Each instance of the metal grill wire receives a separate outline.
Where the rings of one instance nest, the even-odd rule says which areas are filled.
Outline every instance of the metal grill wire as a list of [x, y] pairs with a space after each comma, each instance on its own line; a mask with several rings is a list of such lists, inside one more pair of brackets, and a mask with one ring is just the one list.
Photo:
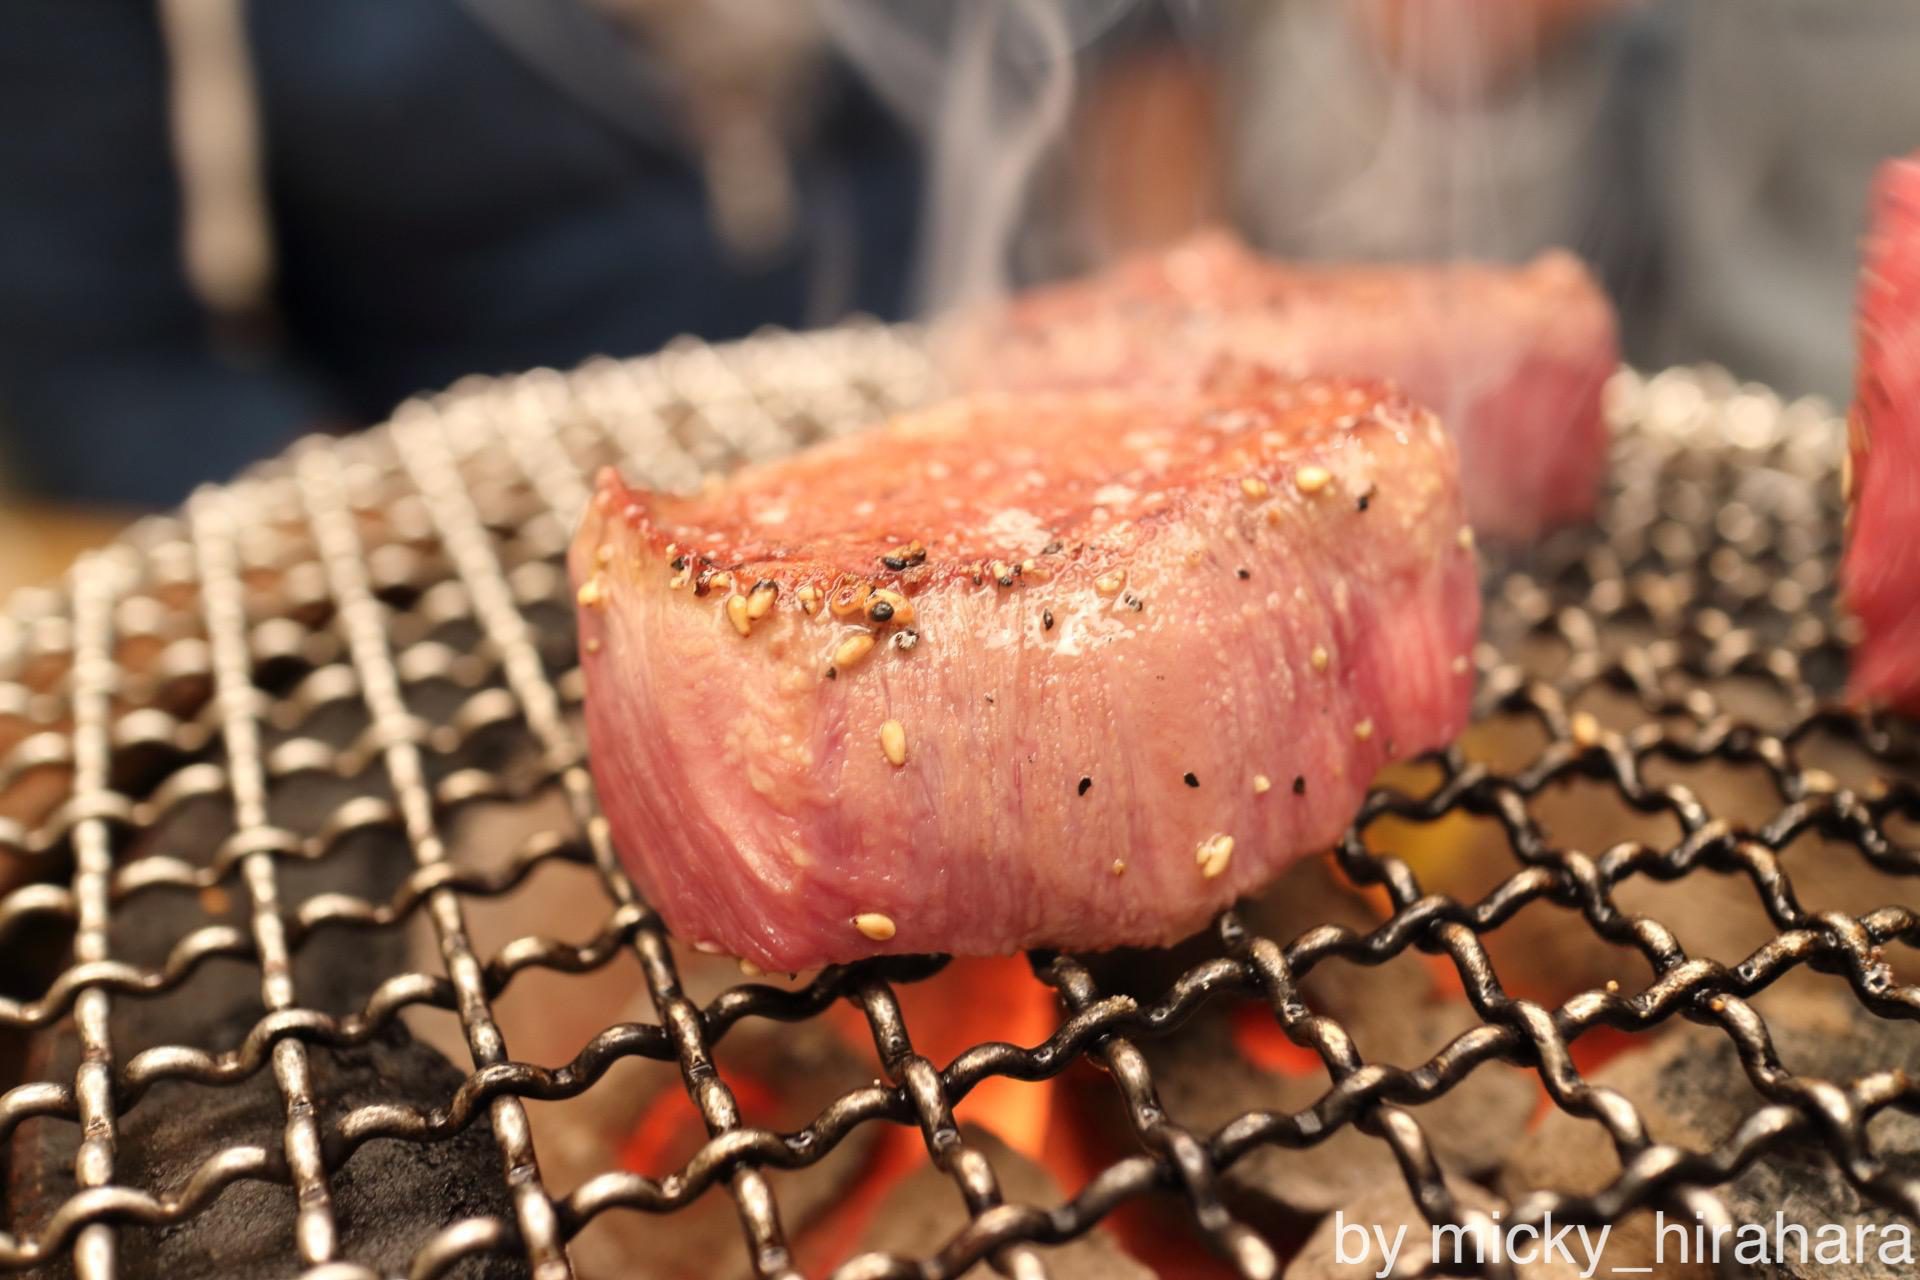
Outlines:
[[[0, 898], [0, 955], [36, 919], [71, 927], [71, 963], [37, 999], [0, 999], [0, 1028], [47, 1028], [70, 1014], [82, 1053], [73, 1079], [29, 1080], [0, 1095], [0, 1143], [36, 1116], [82, 1127], [74, 1192], [46, 1222], [0, 1222], [0, 1271], [24, 1272], [67, 1252], [81, 1278], [109, 1277], [130, 1234], [191, 1218], [240, 1180], [287, 1184], [296, 1200], [296, 1265], [331, 1280], [375, 1274], [342, 1254], [328, 1179], [373, 1138], [433, 1143], [486, 1118], [501, 1155], [513, 1215], [447, 1224], [413, 1259], [410, 1276], [439, 1276], [477, 1253], [518, 1254], [540, 1278], [568, 1275], [567, 1242], [602, 1213], [667, 1214], [709, 1192], [735, 1200], [755, 1275], [797, 1275], [766, 1170], [815, 1163], [860, 1124], [914, 1125], [965, 1203], [969, 1223], [922, 1258], [862, 1254], [837, 1277], [954, 1276], [983, 1262], [1008, 1275], [1045, 1275], [1046, 1246], [1083, 1234], [1124, 1201], [1177, 1196], [1216, 1249], [1246, 1276], [1277, 1275], [1282, 1262], [1217, 1192], [1218, 1173], [1260, 1146], [1304, 1147], [1353, 1125], [1390, 1145], [1421, 1214], [1488, 1233], [1494, 1223], [1453, 1195], [1419, 1123], [1419, 1106], [1501, 1060], [1535, 1071], [1555, 1106], [1605, 1126], [1620, 1169], [1596, 1195], [1527, 1195], [1507, 1221], [1610, 1220], [1652, 1203], [1729, 1221], [1716, 1189], [1788, 1141], [1817, 1143], [1863, 1196], [1920, 1218], [1920, 1181], [1889, 1170], [1865, 1132], [1876, 1114], [1920, 1103], [1920, 1083], [1866, 1062], [1855, 1080], [1815, 1081], [1783, 1070], [1750, 997], [1801, 965], [1843, 975], [1862, 1006], [1890, 1020], [1920, 1015], [1920, 989], [1896, 981], [1882, 948], [1920, 940], [1920, 915], [1896, 905], [1855, 916], [1803, 911], [1777, 854], [1808, 830], [1844, 842], [1882, 871], [1913, 875], [1916, 857], [1887, 831], [1920, 815], [1909, 726], [1841, 710], [1830, 698], [1847, 637], [1832, 613], [1840, 426], [1817, 402], [1788, 403], [1711, 370], [1619, 375], [1609, 392], [1619, 443], [1605, 534], [1567, 533], [1491, 577], [1477, 716], [1532, 720], [1545, 742], [1525, 765], [1498, 771], [1454, 748], [1435, 759], [1441, 782], [1424, 796], [1376, 789], [1337, 851], [1347, 878], [1386, 890], [1392, 915], [1368, 935], [1324, 927], [1291, 939], [1256, 936], [1231, 912], [1217, 923], [1214, 952], [1150, 1002], [1107, 992], [1075, 957], [1034, 954], [1034, 974], [1058, 993], [1062, 1020], [1041, 1046], [979, 1045], [943, 1067], [915, 1053], [892, 984], [915, 976], [899, 963], [829, 969], [798, 991], [743, 983], [701, 1007], [687, 997], [664, 931], [619, 867], [571, 719], [582, 683], [550, 632], [571, 606], [560, 558], [594, 466], [617, 460], [634, 478], [669, 487], [856, 426], [932, 393], [934, 380], [913, 329], [855, 326], [716, 346], [684, 342], [653, 358], [469, 383], [405, 407], [388, 427], [351, 440], [314, 442], [81, 561], [64, 590], [23, 593], [0, 626], [0, 792], [37, 769], [67, 779], [65, 798], [34, 823], [0, 819], [0, 859], [34, 868], [70, 851], [71, 884], [29, 883]], [[1003, 1204], [992, 1163], [962, 1140], [952, 1106], [984, 1078], [1048, 1079], [1085, 1057], [1105, 1066], [1140, 1146], [1055, 1207]], [[709, 1138], [679, 1172], [661, 1179], [609, 1170], [558, 1199], [544, 1189], [522, 1100], [575, 1097], [629, 1055], [677, 1063]], [[272, 825], [267, 801], [281, 771], [262, 749], [263, 722], [301, 717], [253, 683], [263, 653], [319, 641], [352, 676], [327, 696], [358, 700], [393, 797], [304, 833]], [[1262, 999], [1287, 1035], [1323, 1060], [1333, 1085], [1299, 1113], [1252, 1112], [1203, 1135], [1163, 1110], [1140, 1040], [1171, 1035], [1204, 1002]], [[1710, 1152], [1690, 1153], [1655, 1140], [1629, 1100], [1581, 1078], [1568, 1045], [1598, 1025], [1641, 1031], [1683, 1017], [1722, 1028], [1766, 1103]], [[748, 1127], [711, 1050], [742, 1019], [804, 1020], [844, 998], [863, 1008], [885, 1079], [842, 1095], [798, 1133]], [[440, 823], [457, 798], [429, 785], [422, 745], [459, 746], [476, 722], [521, 734], [576, 829], [526, 847], [504, 874], [483, 876], [451, 864]], [[1366, 1063], [1341, 1024], [1308, 1008], [1297, 984], [1335, 956], [1374, 965], [1415, 949], [1450, 960], [1480, 1022], [1422, 1065]], [[229, 1085], [269, 1069], [285, 1108], [283, 1143], [219, 1149], [172, 1195], [114, 1182], [116, 1119], [159, 1080]], [[307, 1045], [357, 1045], [416, 1004], [457, 1011], [472, 1061], [445, 1107], [369, 1104], [322, 1123]], [[624, 948], [637, 958], [660, 1021], [614, 1025], [557, 1067], [513, 1061], [489, 1004], [519, 972], [592, 970]], [[1638, 949], [1657, 976], [1640, 991], [1588, 990], [1552, 1008], [1508, 995], [1481, 941], [1530, 901], [1572, 906], [1596, 934]], [[1778, 934], [1738, 966], [1688, 956], [1665, 926], [1619, 908], [1612, 890], [1631, 876], [1745, 872]], [[406, 685], [472, 656], [401, 636], [377, 581], [388, 542], [435, 549], [460, 589], [435, 596], [439, 616], [470, 623], [484, 662], [459, 726], [425, 724], [407, 708]], [[420, 915], [430, 923], [446, 975], [394, 973], [359, 1012], [338, 1017], [301, 1005], [289, 958], [316, 929], [343, 921], [392, 929]], [[107, 1038], [108, 1003], [176, 989], [215, 956], [256, 964], [265, 1014], [241, 1045], [114, 1045]], [[505, 895], [544, 859], [588, 857], [613, 903], [600, 934], [580, 945], [532, 936], [477, 954], [462, 903]], [[1363, 836], [1383, 816], [1427, 824], [1464, 811], [1499, 823], [1515, 863], [1506, 879], [1473, 902], [1428, 892], [1406, 860], [1371, 849]], [[1684, 835], [1662, 851], [1623, 843], [1597, 857], [1550, 843], [1529, 801], [1570, 776], [1599, 780], [1635, 809], [1671, 813]], [[417, 866], [390, 902], [283, 892], [283, 862], [326, 857], [343, 828], [384, 816], [401, 830]], [[107, 922], [158, 887], [214, 887], [237, 873], [250, 905], [245, 929], [210, 922], [180, 937], [157, 968], [108, 955]], [[1758, 762], [1784, 806], [1758, 831], [1724, 821], [1683, 787], [1655, 785], [1643, 768], [1655, 758]], [[230, 804], [234, 831], [209, 864], [118, 856], [181, 804], [211, 795]], [[1798, 761], [1795, 747], [1816, 733], [1844, 739], [1884, 765], [1891, 781], [1857, 791]], [[113, 790], [113, 756], [158, 740], [197, 762], [139, 797]], [[1785, 727], [1761, 729], [1725, 712], [1711, 683], [1735, 675], [1761, 680], [1793, 708]], [[1647, 718], [1629, 733], [1596, 735], [1570, 707], [1599, 686], [1638, 700]], [[256, 574], [303, 587], [328, 605], [317, 624], [259, 614]], [[151, 705], [156, 683], [185, 674], [208, 682], [205, 713], [183, 721]], [[1511, 654], [1540, 636], [1562, 647], [1547, 671], [1522, 666]], [[467, 773], [465, 798], [489, 793]]]

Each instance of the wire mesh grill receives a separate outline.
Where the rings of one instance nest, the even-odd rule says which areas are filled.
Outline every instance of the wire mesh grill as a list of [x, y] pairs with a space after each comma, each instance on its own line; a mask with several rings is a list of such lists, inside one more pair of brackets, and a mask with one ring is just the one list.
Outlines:
[[[1489, 1233], [1494, 1222], [1445, 1175], [1421, 1111], [1479, 1071], [1531, 1071], [1555, 1107], [1603, 1127], [1619, 1168], [1591, 1195], [1523, 1187], [1507, 1221], [1616, 1221], [1641, 1206], [1670, 1205], [1725, 1223], [1719, 1188], [1788, 1144], [1812, 1145], [1864, 1199], [1920, 1216], [1920, 1181], [1877, 1154], [1868, 1122], [1920, 1102], [1906, 1073], [1866, 1059], [1844, 1080], [1791, 1074], [1752, 998], [1799, 968], [1837, 976], [1878, 1019], [1914, 1020], [1920, 999], [1889, 955], [1920, 938], [1920, 917], [1905, 906], [1808, 911], [1784, 863], [1810, 832], [1888, 876], [1916, 872], [1908, 825], [1920, 817], [1911, 726], [1842, 709], [1833, 699], [1847, 638], [1833, 611], [1839, 424], [1817, 403], [1788, 404], [1709, 370], [1618, 376], [1609, 392], [1619, 443], [1604, 528], [1563, 534], [1490, 572], [1475, 732], [1506, 724], [1507, 759], [1487, 760], [1467, 741], [1425, 762], [1418, 785], [1375, 789], [1335, 854], [1340, 874], [1384, 903], [1370, 932], [1335, 925], [1273, 938], [1229, 912], [1192, 965], [1145, 997], [1110, 989], [1095, 962], [1036, 953], [1032, 971], [1058, 995], [1058, 1026], [1035, 1047], [989, 1042], [940, 1065], [915, 1052], [897, 990], [938, 968], [936, 960], [833, 968], [792, 989], [747, 981], [696, 1003], [664, 933], [618, 865], [584, 765], [563, 547], [596, 465], [667, 487], [848, 429], [929, 395], [934, 381], [913, 330], [859, 326], [713, 346], [688, 342], [650, 359], [463, 384], [360, 438], [311, 443], [79, 563], [64, 590], [22, 594], [0, 624], [0, 862], [15, 886], [0, 900], [0, 970], [51, 928], [63, 960], [38, 989], [0, 998], [0, 1031], [72, 1037], [71, 1071], [27, 1077], [0, 1096], [0, 1146], [34, 1123], [78, 1130], [69, 1183], [37, 1218], [0, 1221], [0, 1270], [106, 1276], [161, 1229], [191, 1222], [239, 1185], [274, 1187], [296, 1205], [284, 1269], [337, 1279], [381, 1274], [345, 1244], [336, 1199], [350, 1159], [380, 1138], [431, 1146], [483, 1128], [498, 1154], [502, 1209], [446, 1223], [399, 1269], [426, 1278], [501, 1256], [544, 1278], [570, 1275], [568, 1243], [602, 1214], [674, 1215], [705, 1195], [732, 1197], [755, 1276], [799, 1274], [770, 1172], [811, 1166], [865, 1128], [911, 1125], [966, 1207], [965, 1226], [915, 1257], [865, 1252], [838, 1266], [837, 1276], [1045, 1275], [1050, 1249], [1146, 1197], [1178, 1203], [1219, 1256], [1248, 1277], [1280, 1274], [1280, 1248], [1232, 1207], [1221, 1178], [1254, 1151], [1307, 1149], [1354, 1128], [1389, 1147], [1424, 1218]], [[1137, 1145], [1055, 1205], [1005, 1203], [994, 1163], [961, 1136], [953, 1106], [990, 1077], [1046, 1080], [1091, 1059], [1111, 1076]], [[675, 1064], [708, 1136], [682, 1168], [659, 1179], [609, 1167], [562, 1196], [544, 1185], [526, 1105], [583, 1094], [628, 1057]], [[1204, 1133], [1164, 1107], [1149, 1052], [1211, 1002], [1262, 1001], [1285, 1036], [1323, 1061], [1329, 1087], [1293, 1112], [1254, 1109]], [[1603, 1027], [1637, 1034], [1681, 1019], [1720, 1028], [1764, 1103], [1708, 1151], [1659, 1141], [1633, 1103], [1575, 1067], [1576, 1045]], [[793, 1133], [749, 1125], [713, 1049], [742, 1023], [808, 1021], [843, 999], [863, 1010], [883, 1079], [846, 1091]], [[1454, 972], [1476, 1021], [1426, 1062], [1368, 1062], [1348, 1029], [1301, 994], [1308, 974], [1337, 960], [1372, 966], [1422, 952]], [[167, 1187], [131, 1185], [116, 1175], [129, 1110], [169, 1083], [228, 1089], [270, 1077], [283, 1121], [278, 1144], [208, 1144]], [[619, 954], [636, 958], [656, 1017], [613, 1024], [558, 1066], [515, 1060], [493, 1007], [517, 976], [590, 974]], [[455, 1086], [426, 1106], [395, 1096], [344, 1106], [316, 1085], [315, 1054], [371, 1044], [408, 1009], [456, 1013], [468, 1053]], [[1672, 929], [1618, 901], [1625, 885], [1744, 878], [1773, 936], [1737, 963], [1690, 954]], [[109, 1012], [176, 991], [220, 961], [246, 965], [260, 1002], [247, 1032], [225, 1043], [115, 1043]], [[467, 915], [555, 861], [592, 868], [608, 899], [600, 930], [582, 944], [530, 935], [483, 953]], [[1542, 1001], [1515, 994], [1542, 978], [1494, 942], [1530, 904], [1643, 960], [1645, 979]], [[307, 974], [365, 938], [425, 922], [439, 972], [395, 966], [352, 1011], [327, 1011], [302, 994]], [[556, 801], [558, 818], [499, 867], [477, 871], [449, 855], [448, 827], [470, 806], [533, 797]], [[1475, 893], [1435, 891], [1432, 865], [1387, 846], [1465, 817], [1497, 827], [1503, 866]], [[328, 879], [342, 848], [369, 830], [391, 834], [413, 867], [388, 896], [343, 892]], [[1759, 820], [1725, 813], [1661, 767], [1706, 762], [1762, 771], [1768, 801]], [[113, 929], [168, 898], [239, 904], [171, 929], [150, 958], [116, 955]], [[1595, 789], [1596, 836], [1556, 839], [1542, 800], [1574, 782]], [[213, 807], [219, 833], [196, 850], [167, 844], [181, 811]], [[279, 795], [311, 776], [339, 783], [329, 806], [286, 813]], [[1631, 812], [1675, 823], [1677, 838], [1650, 844], [1606, 824]], [[1855, 753], [1862, 773], [1811, 762], [1821, 743]]]

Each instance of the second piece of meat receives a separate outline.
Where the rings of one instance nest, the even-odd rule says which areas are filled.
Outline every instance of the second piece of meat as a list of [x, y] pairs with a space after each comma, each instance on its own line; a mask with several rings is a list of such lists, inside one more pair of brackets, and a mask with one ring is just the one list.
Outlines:
[[1592, 515], [1605, 472], [1608, 442], [1601, 392], [1620, 361], [1614, 313], [1602, 289], [1575, 256], [1552, 251], [1519, 268], [1487, 264], [1306, 264], [1269, 261], [1223, 230], [1198, 234], [1164, 252], [1134, 257], [1097, 276], [1029, 291], [1005, 305], [946, 324], [940, 345], [949, 377], [962, 388], [1028, 389], [1103, 386], [1196, 387], [1236, 377], [1249, 364], [1290, 376], [1337, 375], [1390, 379], [1440, 414], [1459, 441], [1469, 515], [1480, 531], [1514, 542]]

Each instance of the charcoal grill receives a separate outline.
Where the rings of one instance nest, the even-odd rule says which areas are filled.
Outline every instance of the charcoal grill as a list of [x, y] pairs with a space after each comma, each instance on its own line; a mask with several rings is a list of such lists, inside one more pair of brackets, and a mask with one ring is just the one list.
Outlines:
[[[0, 1096], [0, 1142], [37, 1123], [69, 1134], [73, 1178], [31, 1222], [16, 1205], [0, 1225], [0, 1273], [56, 1268], [102, 1278], [160, 1229], [184, 1227], [245, 1186], [293, 1201], [283, 1274], [435, 1277], [501, 1258], [546, 1279], [569, 1274], [568, 1242], [601, 1214], [675, 1215], [704, 1194], [733, 1198], [755, 1275], [797, 1275], [770, 1172], [817, 1162], [860, 1126], [913, 1126], [965, 1205], [968, 1225], [914, 1257], [865, 1253], [838, 1267], [838, 1277], [1044, 1275], [1049, 1246], [1084, 1234], [1122, 1204], [1153, 1196], [1181, 1206], [1217, 1253], [1245, 1276], [1277, 1275], [1284, 1260], [1219, 1194], [1221, 1172], [1260, 1148], [1304, 1148], [1355, 1126], [1390, 1148], [1422, 1215], [1485, 1232], [1489, 1216], [1457, 1196], [1423, 1132], [1420, 1108], [1478, 1071], [1533, 1071], [1556, 1107], [1604, 1125], [1621, 1167], [1596, 1195], [1521, 1195], [1511, 1219], [1609, 1221], [1656, 1203], [1726, 1221], [1717, 1188], [1788, 1143], [1813, 1144], [1865, 1198], [1920, 1217], [1920, 1183], [1879, 1159], [1866, 1127], [1882, 1111], [1914, 1109], [1920, 1085], [1869, 1060], [1850, 1078], [1818, 1082], [1783, 1070], [1751, 997], [1801, 967], [1833, 975], [1878, 1019], [1915, 1019], [1920, 989], [1897, 980], [1888, 954], [1920, 938], [1920, 916], [1898, 904], [1856, 914], [1806, 911], [1780, 855], [1810, 831], [1892, 875], [1920, 866], [1899, 837], [1920, 814], [1910, 725], [1845, 710], [1836, 699], [1848, 634], [1834, 607], [1841, 425], [1823, 405], [1781, 400], [1711, 369], [1618, 374], [1607, 394], [1619, 441], [1605, 519], [1489, 566], [1476, 719], [1532, 725], [1525, 758], [1493, 766], [1459, 746], [1429, 760], [1431, 787], [1375, 790], [1336, 851], [1340, 872], [1391, 909], [1379, 927], [1264, 938], [1229, 912], [1207, 936], [1204, 956], [1149, 999], [1115, 994], [1081, 958], [1035, 953], [1032, 971], [1059, 995], [1059, 1028], [1041, 1045], [984, 1044], [943, 1065], [916, 1055], [895, 994], [939, 961], [836, 967], [794, 991], [745, 980], [701, 1006], [686, 997], [666, 935], [619, 866], [583, 763], [564, 542], [600, 463], [667, 487], [844, 431], [930, 395], [935, 381], [913, 328], [857, 326], [711, 345], [687, 341], [646, 359], [463, 383], [357, 438], [311, 442], [81, 560], [62, 588], [21, 594], [0, 623], [0, 797], [26, 795], [0, 822], [0, 862], [25, 871], [0, 903], [0, 969], [23, 968], [31, 938], [53, 932], [61, 960], [38, 988], [0, 1000], [0, 1030], [72, 1036], [72, 1070], [29, 1077]], [[952, 1105], [990, 1075], [1046, 1080], [1087, 1059], [1109, 1072], [1138, 1146], [1056, 1205], [1003, 1204], [993, 1164], [959, 1137]], [[611, 1168], [562, 1197], [544, 1186], [523, 1100], [579, 1095], [630, 1055], [677, 1063], [710, 1137], [678, 1173], [658, 1180]], [[1144, 1046], [1170, 1038], [1207, 1002], [1263, 1001], [1288, 1037], [1320, 1055], [1333, 1082], [1312, 1107], [1195, 1132], [1161, 1107]], [[1720, 1028], [1766, 1103], [1713, 1150], [1689, 1154], [1650, 1137], [1635, 1106], [1576, 1071], [1572, 1046], [1602, 1026], [1639, 1035], [1680, 1019]], [[444, 1224], [400, 1263], [369, 1264], [344, 1241], [337, 1202], [345, 1167], [379, 1139], [430, 1146], [479, 1131], [497, 1148], [501, 1179], [493, 1210]], [[744, 1020], [806, 1021], [843, 998], [864, 1010], [882, 1079], [845, 1093], [799, 1133], [746, 1126], [712, 1048]], [[1426, 1063], [1366, 1063], [1346, 1029], [1299, 997], [1301, 978], [1334, 957], [1376, 964], [1422, 951], [1456, 970], [1479, 1024]], [[221, 1091], [271, 1079], [283, 1120], [279, 1142], [211, 1148], [168, 1187], [127, 1185], [115, 1165], [130, 1106], [169, 1080]], [[565, 1064], [516, 1062], [490, 1004], [518, 973], [586, 973], [623, 950], [638, 958], [660, 1020], [610, 1026]], [[314, 1055], [370, 1041], [413, 1004], [457, 1011], [471, 1059], [440, 1097], [380, 1097], [342, 1109], [315, 1087]], [[1587, 990], [1551, 1007], [1515, 996], [1483, 945], [1525, 906], [1546, 902], [1568, 922], [1645, 957], [1643, 987]], [[1743, 876], [1768, 913], [1775, 936], [1736, 965], [1690, 956], [1665, 926], [1616, 904], [1623, 883]], [[547, 859], [590, 864], [608, 895], [604, 928], [584, 944], [535, 937], [480, 955], [465, 920], [476, 899], [504, 898]], [[243, 1038], [175, 1044], [108, 1043], [109, 1013], [175, 991], [216, 961], [243, 963], [260, 1003]], [[1509, 865], [1497, 885], [1464, 899], [1428, 891], [1414, 861], [1368, 839], [1384, 818], [1416, 829], [1462, 813], [1499, 825]], [[507, 794], [557, 796], [570, 820], [498, 874], [477, 875], [449, 857], [444, 824], [465, 803]], [[318, 1008], [306, 975], [404, 922], [429, 922], [444, 972], [390, 972], [354, 1012]], [[1566, 848], [1538, 820], [1538, 798], [1573, 778], [1593, 786], [1609, 812], [1670, 815], [1681, 835], [1665, 847]], [[1715, 760], [1763, 770], [1775, 800], [1764, 822], [1732, 821], [1653, 765]], [[412, 868], [388, 895], [340, 891], [329, 866], [344, 835], [371, 827], [397, 833]], [[194, 904], [149, 956], [115, 955], [116, 923], [155, 917], [160, 899]], [[183, 808], [212, 806], [224, 826], [197, 861], [159, 840]], [[289, 778], [345, 778], [348, 794], [299, 815], [274, 807]], [[1850, 779], [1802, 758], [1816, 738], [1862, 753], [1880, 780]], [[1784, 711], [1772, 724], [1742, 714], [1728, 682], [1758, 685]], [[1581, 708], [1598, 692], [1638, 710], [1617, 729]], [[332, 744], [300, 727], [330, 715], [353, 727]], [[419, 690], [453, 691], [444, 711], [422, 713]]]

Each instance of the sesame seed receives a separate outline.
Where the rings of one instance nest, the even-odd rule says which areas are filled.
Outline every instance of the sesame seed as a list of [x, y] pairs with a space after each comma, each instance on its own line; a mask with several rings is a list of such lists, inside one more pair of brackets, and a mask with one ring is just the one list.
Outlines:
[[1088, 793], [1093, 785], [1093, 781], [1090, 776], [1083, 776], [1079, 781], [1076, 789], [1078, 795], [1083, 796]]
[[1110, 866], [1111, 874], [1116, 877], [1123, 876], [1127, 870], [1127, 864], [1125, 860], [1121, 859], [1115, 859]]
[[1252, 789], [1254, 794], [1259, 795], [1267, 793], [1271, 788], [1272, 784], [1270, 779], [1265, 774], [1258, 774], [1253, 778]]
[[603, 544], [596, 549], [596, 562], [603, 567], [610, 565], [614, 557], [614, 550], [612, 546]]
[[1469, 668], [1469, 661], [1467, 655], [1463, 654], [1455, 657], [1452, 661], [1451, 667], [1455, 675], [1465, 675]]
[[800, 587], [796, 594], [802, 609], [809, 617], [818, 614], [822, 594], [818, 588], [810, 584]]
[[881, 726], [879, 734], [880, 743], [883, 754], [890, 764], [896, 767], [904, 766], [907, 756], [907, 745], [904, 727], [900, 721], [890, 719]]
[[725, 605], [725, 612], [727, 619], [738, 633], [744, 637], [751, 633], [751, 621], [749, 603], [746, 597], [735, 594], [728, 598]]
[[1457, 538], [1459, 545], [1462, 549], [1471, 550], [1475, 544], [1475, 536], [1471, 527], [1463, 525], [1458, 532]]
[[869, 939], [878, 942], [884, 942], [892, 939], [896, 933], [895, 922], [888, 916], [882, 913], [866, 912], [855, 916], [853, 920], [854, 927], [863, 935]]
[[577, 593], [577, 601], [580, 606], [588, 608], [599, 608], [604, 602], [604, 593], [600, 577], [595, 575], [582, 584]]
[[847, 638], [838, 645], [833, 656], [834, 667], [843, 667], [852, 665], [858, 662], [868, 654], [875, 645], [875, 637], [869, 633], [858, 633]]
[[771, 610], [778, 594], [778, 585], [766, 579], [756, 584], [747, 598], [747, 615], [750, 620], [759, 620]]
[[1353, 725], [1353, 734], [1356, 740], [1365, 741], [1371, 738], [1374, 730], [1374, 724], [1370, 718], [1365, 718]]
[[1325, 488], [1332, 481], [1331, 473], [1324, 467], [1313, 464], [1306, 464], [1297, 469], [1294, 478], [1295, 486], [1301, 493], [1311, 495]]
[[1313, 668], [1316, 672], [1324, 672], [1328, 669], [1330, 662], [1330, 655], [1324, 646], [1316, 645], [1310, 655], [1310, 661]]
[[1590, 748], [1600, 740], [1601, 728], [1596, 717], [1589, 712], [1582, 711], [1574, 714], [1570, 723], [1571, 738], [1581, 748]]
[[859, 582], [845, 587], [834, 593], [829, 602], [829, 609], [835, 617], [846, 617], [858, 612], [862, 612], [872, 589], [869, 583]]
[[1196, 850], [1196, 862], [1204, 879], [1215, 879], [1225, 871], [1231, 858], [1235, 844], [1234, 837], [1223, 833], [1214, 835], [1200, 842]]
[[602, 647], [602, 643], [600, 639], [596, 637], [591, 637], [585, 643], [586, 651], [590, 654], [595, 654], [599, 653]]
[[1266, 482], [1258, 477], [1248, 476], [1241, 479], [1240, 486], [1243, 493], [1249, 499], [1258, 500], [1268, 496], [1270, 489]]
[[705, 582], [708, 587], [715, 590], [730, 590], [733, 585], [733, 576], [731, 572], [722, 570], [711, 574]]
[[1303, 775], [1296, 775], [1291, 788], [1293, 792], [1296, 796], [1305, 794], [1306, 788], [1306, 781]]
[[738, 963], [740, 971], [744, 976], [751, 977], [762, 976], [764, 972], [757, 964], [745, 958], [741, 958]]
[[1197, 788], [1201, 785], [1195, 773], [1190, 771], [1183, 774], [1183, 781], [1189, 788]]
[[1115, 570], [1101, 575], [1095, 579], [1094, 585], [1097, 592], [1103, 596], [1111, 597], [1119, 592], [1125, 581], [1125, 572]]
[[722, 949], [719, 944], [710, 940], [697, 940], [692, 943], [693, 948], [699, 953], [709, 955], [717, 955], [722, 953]]

